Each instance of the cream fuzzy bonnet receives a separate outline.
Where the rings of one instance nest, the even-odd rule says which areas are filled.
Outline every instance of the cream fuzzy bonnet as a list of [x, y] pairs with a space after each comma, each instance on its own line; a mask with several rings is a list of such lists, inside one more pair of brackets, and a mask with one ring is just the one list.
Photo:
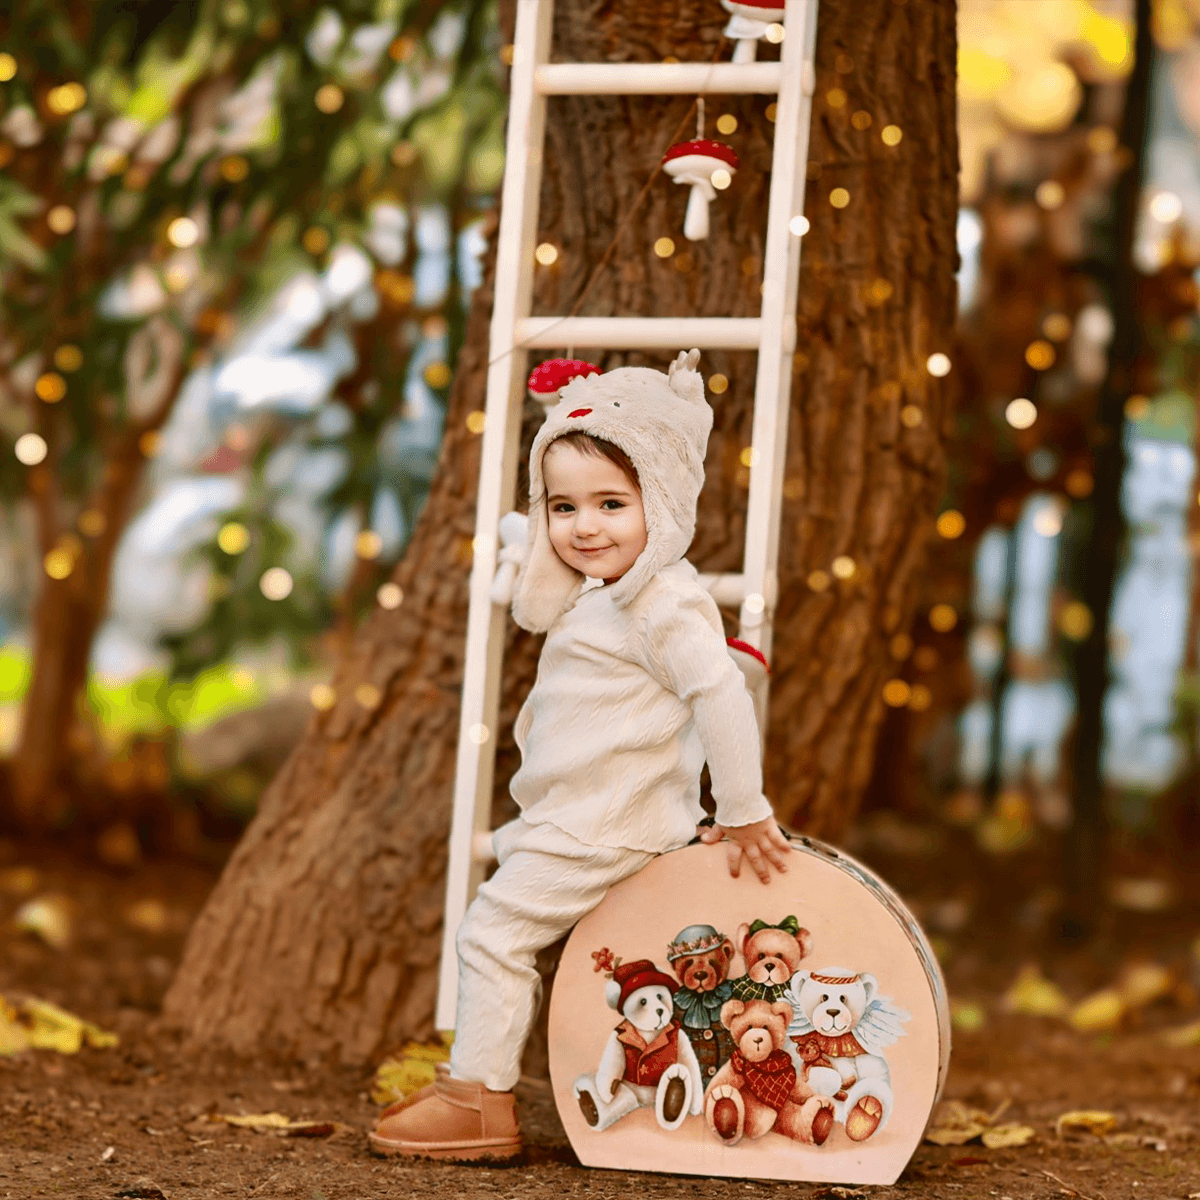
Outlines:
[[578, 431], [613, 443], [627, 454], [638, 474], [647, 531], [647, 545], [628, 572], [611, 586], [611, 599], [618, 608], [625, 607], [657, 572], [684, 557], [694, 535], [696, 504], [704, 479], [703, 463], [713, 418], [697, 366], [699, 350], [680, 353], [666, 374], [649, 368], [631, 367], [575, 378], [562, 389], [560, 402], [550, 410], [531, 447], [528, 556], [516, 583], [512, 609], [516, 623], [533, 632], [545, 632], [578, 597], [586, 577], [560, 560], [549, 540], [543, 461], [548, 447], [562, 435]]

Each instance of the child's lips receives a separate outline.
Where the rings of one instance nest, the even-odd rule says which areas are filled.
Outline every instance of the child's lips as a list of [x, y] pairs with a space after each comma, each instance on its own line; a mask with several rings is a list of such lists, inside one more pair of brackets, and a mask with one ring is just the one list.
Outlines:
[[612, 547], [605, 546], [603, 547], [576, 547], [575, 549], [577, 553], [588, 555], [596, 554], [604, 552], [612, 548]]

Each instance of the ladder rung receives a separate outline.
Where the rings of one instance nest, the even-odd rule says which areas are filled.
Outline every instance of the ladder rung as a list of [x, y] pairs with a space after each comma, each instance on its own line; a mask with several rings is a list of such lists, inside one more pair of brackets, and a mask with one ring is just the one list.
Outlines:
[[710, 594], [718, 604], [733, 605], [740, 605], [745, 597], [745, 578], [743, 574], [712, 574], [700, 573], [698, 577], [699, 582]]
[[714, 350], [757, 350], [760, 344], [761, 318], [703, 318], [579, 317], [540, 316], [527, 318], [517, 322], [516, 341], [522, 348], [541, 349], [559, 347], [615, 348], [696, 348]]
[[782, 78], [780, 62], [742, 63], [566, 63], [544, 64], [534, 70], [535, 89], [543, 95], [660, 94], [730, 94], [751, 93], [778, 94]]

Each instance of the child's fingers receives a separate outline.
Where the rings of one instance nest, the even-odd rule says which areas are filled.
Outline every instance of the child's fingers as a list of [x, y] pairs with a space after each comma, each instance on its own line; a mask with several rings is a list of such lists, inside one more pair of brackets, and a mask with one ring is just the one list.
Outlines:
[[728, 866], [731, 877], [737, 878], [740, 874], [741, 862], [743, 854], [742, 848], [731, 838], [726, 841]]
[[787, 866], [786, 855], [791, 847], [780, 848], [770, 840], [763, 849], [766, 857], [769, 861], [781, 874], [787, 872]]
[[760, 881], [765, 884], [769, 882], [770, 872], [768, 864], [757, 844], [753, 844], [744, 848], [745, 854]]
[[709, 844], [713, 844], [721, 840], [724, 835], [724, 831], [719, 825], [712, 825], [710, 826], [704, 826], [699, 829], [699, 837], [702, 843]]

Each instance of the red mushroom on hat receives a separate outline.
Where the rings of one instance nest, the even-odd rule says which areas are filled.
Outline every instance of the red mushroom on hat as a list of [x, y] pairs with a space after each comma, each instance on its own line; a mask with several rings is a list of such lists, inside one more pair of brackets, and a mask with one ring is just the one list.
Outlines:
[[771, 25], [781, 23], [785, 0], [758, 0], [754, 3], [742, 3], [735, 0], [721, 0], [722, 7], [731, 14], [730, 20], [723, 32], [726, 37], [736, 41], [732, 61], [736, 63], [747, 63], [756, 61], [757, 41], [764, 37]]
[[[673, 145], [665, 154], [662, 161], [663, 170], [677, 183], [691, 185], [684, 223], [684, 236], [692, 241], [705, 240], [709, 231], [708, 204], [717, 196], [713, 175], [719, 171], [731, 176], [738, 168], [738, 157], [730, 146], [708, 139], [697, 139]], [[727, 178], [721, 186], [727, 186]]]
[[549, 408], [558, 402], [561, 390], [566, 384], [579, 377], [602, 373], [598, 366], [582, 360], [558, 358], [545, 361], [534, 368], [529, 377], [527, 385], [530, 396]]

